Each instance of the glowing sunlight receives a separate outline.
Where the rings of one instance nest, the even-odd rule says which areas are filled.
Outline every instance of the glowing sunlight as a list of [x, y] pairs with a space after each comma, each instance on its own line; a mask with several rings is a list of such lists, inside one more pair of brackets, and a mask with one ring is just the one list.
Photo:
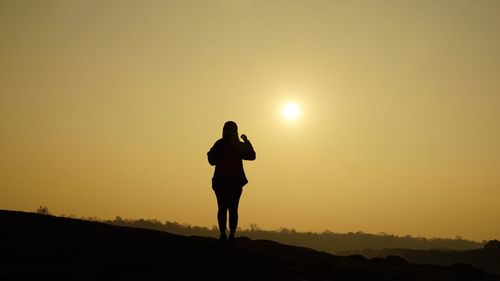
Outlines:
[[300, 113], [300, 109], [298, 105], [295, 103], [289, 103], [285, 104], [282, 110], [282, 116], [288, 120], [295, 120], [299, 117]]

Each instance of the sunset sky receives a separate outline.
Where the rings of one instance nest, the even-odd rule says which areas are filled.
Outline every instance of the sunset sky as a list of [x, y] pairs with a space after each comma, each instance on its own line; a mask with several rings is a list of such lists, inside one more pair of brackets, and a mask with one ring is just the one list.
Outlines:
[[[280, 0], [154, 1], [2, 0], [0, 4], [0, 209], [33, 211], [42, 204], [58, 215], [140, 218], [153, 218], [210, 227], [216, 224], [216, 201], [211, 186], [212, 169], [205, 154], [221, 135], [224, 121], [234, 120], [254, 145], [258, 159], [244, 163], [249, 183], [245, 186], [240, 205], [240, 227], [255, 223], [264, 229], [293, 228], [299, 231], [369, 232], [432, 237], [461, 237], [477, 240], [500, 238], [500, 1], [461, 0], [415, 1], [308, 1]], [[299, 110], [293, 119], [282, 115], [285, 104], [294, 103]]]

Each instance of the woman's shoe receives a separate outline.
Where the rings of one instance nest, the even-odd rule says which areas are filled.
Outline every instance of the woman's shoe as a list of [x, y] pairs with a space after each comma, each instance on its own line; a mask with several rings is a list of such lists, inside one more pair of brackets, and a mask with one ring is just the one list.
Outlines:
[[235, 234], [234, 233], [230, 233], [230, 234], [227, 240], [229, 242], [234, 242], [235, 236]]
[[227, 241], [228, 238], [227, 237], [225, 233], [221, 233], [219, 239], [219, 241], [223, 242]]

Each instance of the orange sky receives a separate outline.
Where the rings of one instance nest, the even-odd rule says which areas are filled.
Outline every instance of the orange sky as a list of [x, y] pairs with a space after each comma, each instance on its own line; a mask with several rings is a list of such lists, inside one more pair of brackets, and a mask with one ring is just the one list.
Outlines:
[[[207, 164], [206, 153], [220, 135], [225, 120], [234, 120], [253, 143], [257, 153], [257, 161], [244, 163], [250, 183], [245, 187], [240, 206], [240, 226], [246, 228], [252, 222], [266, 229], [285, 227], [303, 231], [347, 231], [384, 232], [402, 235], [453, 237], [457, 235], [476, 240], [500, 238], [500, 190], [500, 38], [500, 2], [496, 1], [173, 1], [0, 1], [0, 209], [33, 210], [43, 204], [56, 214], [101, 217], [155, 218], [212, 227], [215, 223], [216, 202], [209, 182], [214, 169]], [[302, 111], [296, 121], [285, 120], [280, 113], [285, 102], [294, 100]]]

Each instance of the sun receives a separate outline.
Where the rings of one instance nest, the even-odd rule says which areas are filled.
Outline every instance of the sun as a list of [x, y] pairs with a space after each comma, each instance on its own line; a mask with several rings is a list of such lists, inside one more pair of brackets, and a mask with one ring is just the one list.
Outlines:
[[283, 107], [282, 112], [283, 116], [287, 119], [290, 120], [294, 120], [298, 118], [300, 113], [300, 109], [298, 105], [295, 103], [288, 103]]

